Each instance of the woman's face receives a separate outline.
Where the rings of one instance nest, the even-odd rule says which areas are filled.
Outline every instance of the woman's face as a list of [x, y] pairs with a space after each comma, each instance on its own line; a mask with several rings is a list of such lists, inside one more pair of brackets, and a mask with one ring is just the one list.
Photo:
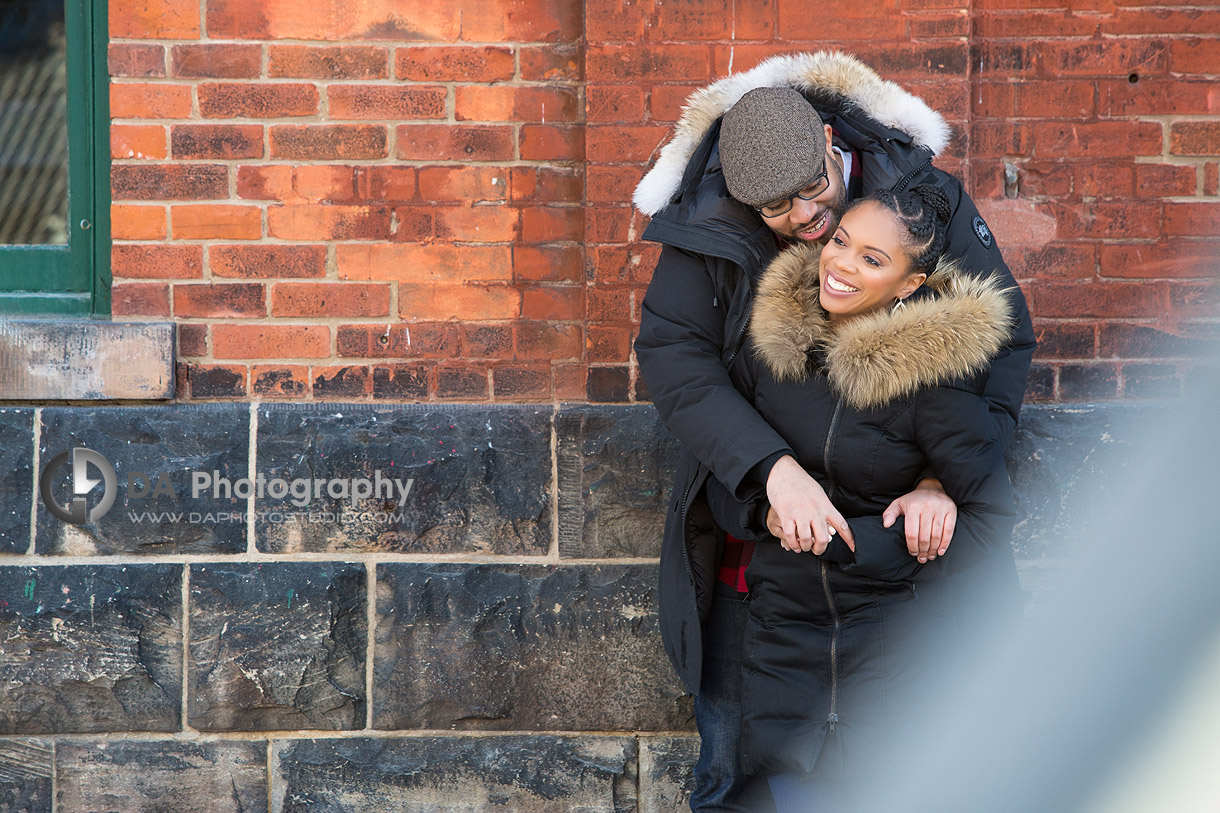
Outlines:
[[820, 255], [820, 303], [833, 320], [864, 314], [893, 304], [896, 298], [905, 298], [925, 281], [926, 273], [911, 274], [911, 261], [903, 247], [901, 226], [893, 214], [876, 202], [865, 201], [845, 214]]

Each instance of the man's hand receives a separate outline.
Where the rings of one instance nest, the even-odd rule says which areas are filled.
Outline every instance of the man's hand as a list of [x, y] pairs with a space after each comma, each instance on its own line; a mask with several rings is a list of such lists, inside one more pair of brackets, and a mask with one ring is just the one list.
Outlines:
[[939, 555], [944, 555], [949, 547], [956, 524], [957, 506], [946, 494], [937, 479], [926, 478], [917, 485], [915, 490], [894, 500], [882, 514], [884, 527], [891, 527], [900, 515], [905, 516], [905, 535], [909, 553], [923, 563], [933, 560]]
[[[788, 454], [774, 464], [768, 477], [766, 487], [771, 509], [768, 515], [768, 525], [774, 535], [780, 538], [783, 548], [797, 552], [813, 552], [816, 556], [824, 553], [831, 539], [830, 529], [834, 528], [853, 552], [854, 542], [849, 526], [838, 510], [834, 508], [822, 487]], [[770, 522], [774, 514], [775, 526]]]

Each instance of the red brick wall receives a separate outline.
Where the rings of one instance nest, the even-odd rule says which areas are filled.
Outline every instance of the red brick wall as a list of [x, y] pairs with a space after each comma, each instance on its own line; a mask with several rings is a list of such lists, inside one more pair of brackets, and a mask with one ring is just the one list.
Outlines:
[[[1213, 327], [1220, 106], [1220, 10], [1129, 6], [1109, 0], [874, 0], [811, 5], [793, 0], [463, 0], [454, 3], [269, 0], [111, 0], [115, 317], [178, 321], [181, 397], [624, 401], [646, 396], [629, 351], [657, 249], [638, 240], [645, 222], [629, 205], [630, 193], [694, 87], [775, 53], [832, 46], [849, 50], [931, 102], [954, 126], [955, 138], [939, 165], [965, 177], [1029, 296], [1042, 342], [1029, 393], [1045, 400], [1178, 394]], [[1018, 170], [1016, 189], [1003, 185], [1005, 160]]]

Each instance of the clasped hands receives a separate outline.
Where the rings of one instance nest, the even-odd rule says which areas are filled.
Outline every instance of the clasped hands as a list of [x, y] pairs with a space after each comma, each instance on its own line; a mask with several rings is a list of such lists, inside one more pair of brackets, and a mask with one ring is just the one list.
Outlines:
[[[768, 530], [779, 539], [786, 550], [823, 555], [835, 533], [839, 534], [849, 549], [855, 552], [855, 542], [846, 520], [833, 505], [822, 487], [789, 455], [784, 455], [771, 469], [766, 486], [770, 507], [766, 519]], [[922, 563], [933, 560], [947, 551], [953, 535], [957, 513], [956, 506], [934, 479], [928, 478], [920, 482], [914, 490], [892, 501], [883, 513], [883, 525], [890, 528], [900, 515], [906, 517], [904, 526], [908, 552]]]

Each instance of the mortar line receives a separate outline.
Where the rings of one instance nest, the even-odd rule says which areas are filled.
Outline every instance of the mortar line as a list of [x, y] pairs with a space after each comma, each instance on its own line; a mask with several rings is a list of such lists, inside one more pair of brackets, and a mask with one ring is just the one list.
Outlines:
[[36, 553], [37, 508], [38, 502], [41, 497], [39, 486], [39, 481], [41, 426], [42, 407], [37, 407], [34, 412], [33, 427], [33, 481], [31, 495], [29, 543], [24, 555], [30, 555]]

